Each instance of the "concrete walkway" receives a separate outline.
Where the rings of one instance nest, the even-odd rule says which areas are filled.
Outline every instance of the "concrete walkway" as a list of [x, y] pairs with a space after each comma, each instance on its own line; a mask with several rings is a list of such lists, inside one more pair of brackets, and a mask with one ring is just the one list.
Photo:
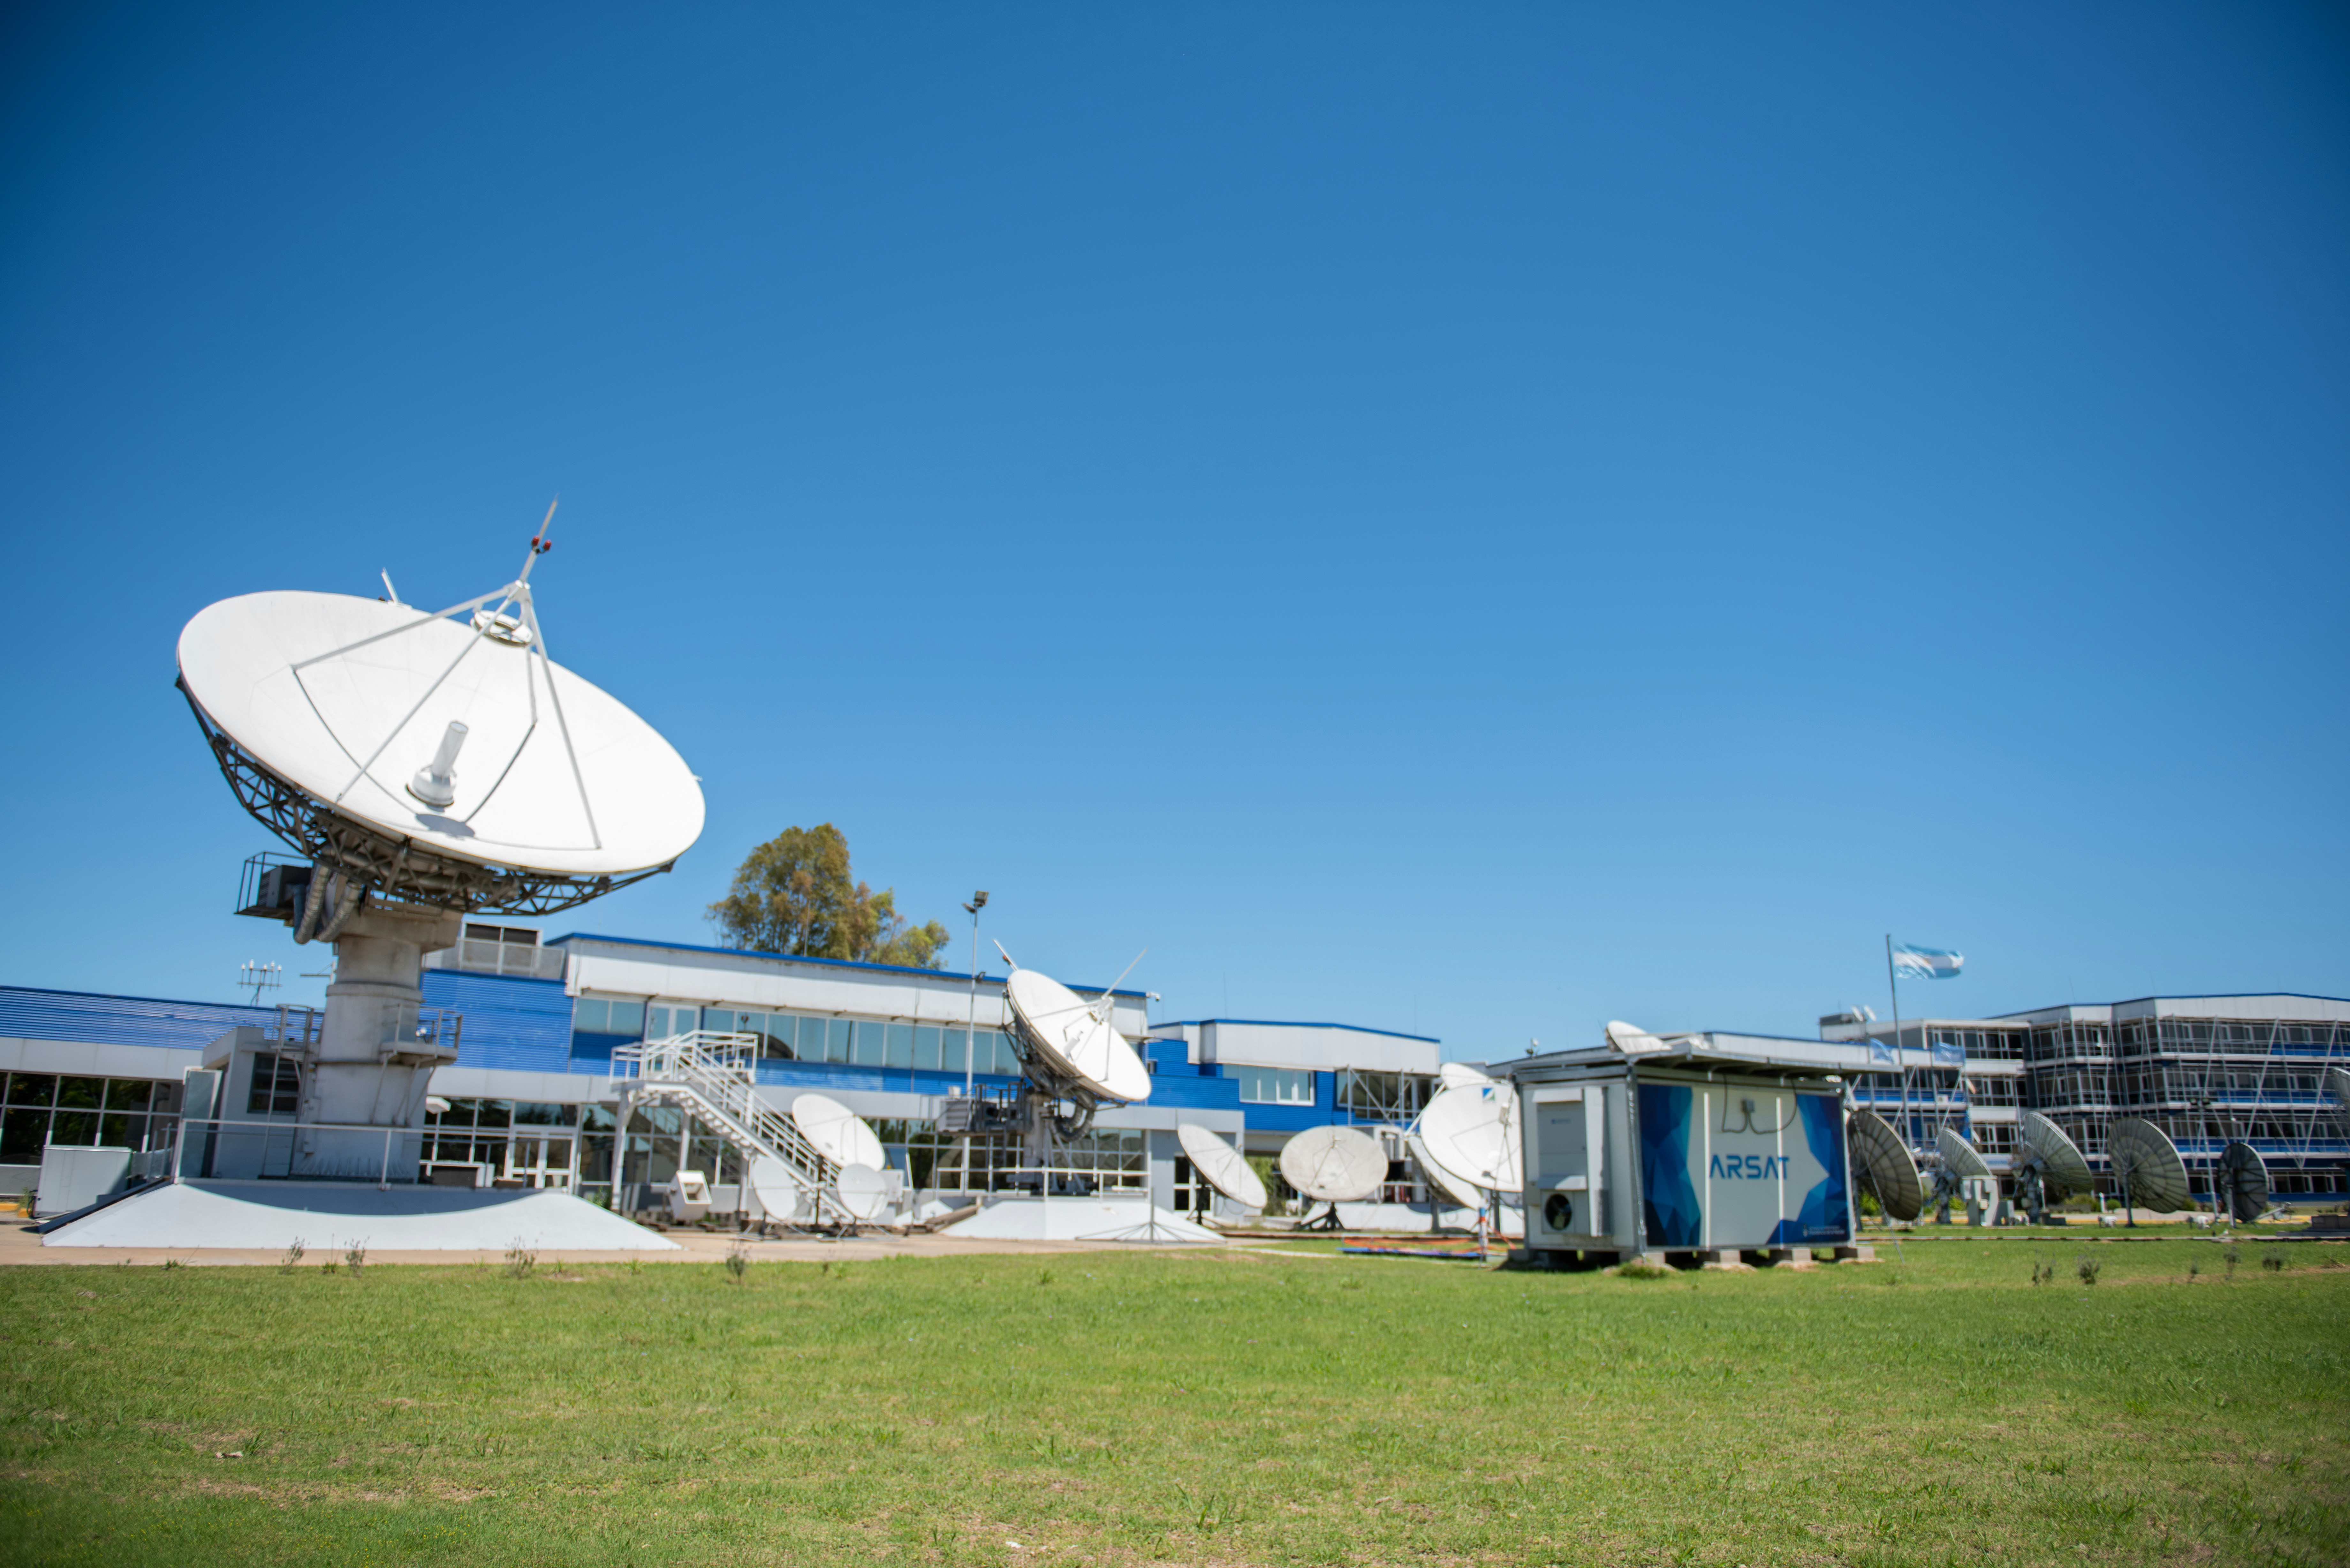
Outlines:
[[[1152, 1248], [1134, 1243], [959, 1239], [944, 1234], [899, 1237], [878, 1232], [842, 1241], [804, 1237], [786, 1241], [743, 1240], [746, 1251], [756, 1262], [875, 1260], [894, 1257], [962, 1257], [991, 1254], [1076, 1254], [1146, 1251], [1203, 1252], [1248, 1244], [1226, 1243]], [[170, 1260], [192, 1266], [276, 1266], [285, 1261], [280, 1251], [230, 1248], [47, 1248], [20, 1220], [0, 1218], [0, 1265], [161, 1265]], [[660, 1251], [541, 1251], [536, 1262], [542, 1270], [570, 1264], [638, 1262], [647, 1266], [720, 1262], [736, 1242], [733, 1237], [691, 1230], [665, 1233], [679, 1250]], [[369, 1249], [367, 1264], [469, 1265], [504, 1262], [503, 1251], [380, 1251]], [[306, 1254], [302, 1267], [339, 1261], [339, 1254], [318, 1246]]]

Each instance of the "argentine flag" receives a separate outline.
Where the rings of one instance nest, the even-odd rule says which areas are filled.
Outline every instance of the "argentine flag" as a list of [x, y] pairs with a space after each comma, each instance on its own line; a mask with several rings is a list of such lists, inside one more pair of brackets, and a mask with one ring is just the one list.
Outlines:
[[1891, 951], [1893, 963], [1898, 975], [1904, 978], [1940, 980], [1956, 977], [1960, 973], [1964, 961], [1963, 955], [1954, 950], [1939, 950], [1904, 943], [1893, 945]]

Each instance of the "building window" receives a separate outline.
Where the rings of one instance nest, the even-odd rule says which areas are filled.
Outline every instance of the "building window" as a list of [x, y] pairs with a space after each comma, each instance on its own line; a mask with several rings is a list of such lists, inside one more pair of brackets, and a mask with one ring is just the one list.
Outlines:
[[1407, 1122], [1415, 1117], [1433, 1096], [1436, 1079], [1428, 1075], [1350, 1069], [1340, 1072], [1336, 1088], [1339, 1106], [1359, 1120]]
[[1239, 1066], [1235, 1070], [1239, 1084], [1239, 1098], [1243, 1103], [1308, 1106], [1314, 1105], [1314, 1074], [1310, 1071], [1250, 1066]]
[[299, 1070], [295, 1059], [272, 1053], [255, 1052], [253, 1058], [253, 1070], [246, 1109], [248, 1116], [278, 1116], [297, 1114], [299, 1098]]
[[575, 1002], [574, 1030], [582, 1033], [641, 1037], [644, 1033], [646, 1008], [642, 1001], [582, 996]]

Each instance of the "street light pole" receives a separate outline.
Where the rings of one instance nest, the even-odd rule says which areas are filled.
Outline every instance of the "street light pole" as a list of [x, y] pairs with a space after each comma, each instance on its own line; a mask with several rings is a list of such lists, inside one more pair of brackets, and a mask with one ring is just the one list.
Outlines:
[[973, 1077], [974, 1069], [976, 996], [979, 973], [978, 929], [980, 910], [988, 903], [989, 894], [984, 889], [975, 892], [973, 900], [962, 906], [972, 919], [972, 956], [970, 981], [970, 997], [965, 1045], [966, 1071], [965, 1098], [970, 1098], [974, 1095]]

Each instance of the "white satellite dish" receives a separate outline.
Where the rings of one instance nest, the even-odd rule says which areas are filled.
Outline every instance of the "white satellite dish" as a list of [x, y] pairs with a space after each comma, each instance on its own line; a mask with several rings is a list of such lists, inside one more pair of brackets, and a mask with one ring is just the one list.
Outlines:
[[1132, 1103], [1148, 1100], [1152, 1084], [1149, 1071], [1130, 1044], [1109, 1024], [1107, 1003], [1090, 1003], [1037, 970], [1017, 969], [1010, 975], [1005, 987], [1006, 999], [1024, 1042], [1039, 1056], [1049, 1074], [1071, 1080], [1080, 1088], [1103, 1099]]
[[2173, 1141], [2160, 1127], [2144, 1118], [2118, 1118], [2108, 1125], [2106, 1143], [2109, 1168], [2123, 1189], [2125, 1206], [2135, 1222], [2135, 1209], [2144, 1207], [2159, 1211], [2180, 1211], [2195, 1207], [2187, 1170]]
[[1917, 1220], [1923, 1212], [1927, 1202], [1924, 1185], [1910, 1149], [1892, 1125], [1872, 1110], [1854, 1106], [1846, 1117], [1847, 1142], [1853, 1164], [1866, 1190], [1875, 1195], [1887, 1219], [1906, 1222]]
[[2060, 1189], [2059, 1194], [2091, 1191], [2095, 1184], [2095, 1173], [2074, 1142], [2057, 1124], [2037, 1111], [2024, 1110], [2018, 1115], [2021, 1140], [2031, 1159], [2038, 1165], [2044, 1181]]
[[1202, 1127], [1183, 1122], [1177, 1128], [1179, 1143], [1201, 1178], [1221, 1194], [1247, 1209], [1262, 1210], [1267, 1205], [1267, 1195], [1260, 1177], [1238, 1150]]
[[1446, 1168], [1436, 1159], [1425, 1142], [1416, 1132], [1407, 1137], [1407, 1146], [1413, 1158], [1433, 1185], [1460, 1206], [1474, 1210], [1483, 1209], [1488, 1201], [1488, 1196], [1464, 1178]]
[[884, 1147], [871, 1127], [845, 1105], [822, 1094], [808, 1093], [798, 1096], [790, 1106], [790, 1117], [820, 1156], [836, 1166], [845, 1168], [859, 1165], [877, 1169], [888, 1164]]
[[788, 1220], [797, 1214], [806, 1197], [806, 1189], [799, 1176], [786, 1161], [771, 1156], [762, 1156], [752, 1162], [749, 1173], [750, 1185], [766, 1216], [773, 1220]]
[[1669, 1049], [1666, 1043], [1655, 1035], [1622, 1021], [1612, 1021], [1607, 1023], [1605, 1032], [1607, 1044], [1620, 1054], [1636, 1054], [1660, 1052]]
[[842, 1207], [856, 1220], [868, 1222], [877, 1218], [888, 1205], [891, 1186], [887, 1174], [874, 1166], [858, 1162], [845, 1165], [837, 1178], [837, 1192]]
[[1333, 1203], [1358, 1201], [1374, 1194], [1386, 1178], [1388, 1161], [1377, 1140], [1349, 1127], [1325, 1126], [1309, 1128], [1288, 1139], [1279, 1157], [1280, 1172], [1290, 1187], [1310, 1199]]
[[1443, 1088], [1473, 1087], [1495, 1082], [1489, 1075], [1468, 1064], [1457, 1063], [1444, 1063], [1440, 1065], [1438, 1076]]
[[1421, 1113], [1415, 1130], [1438, 1166], [1487, 1192], [1516, 1195], [1523, 1188], [1523, 1152], [1518, 1127], [1516, 1096], [1508, 1085], [1489, 1082], [1482, 1085], [1447, 1088], [1440, 1092]]
[[456, 1056], [439, 1034], [420, 1029], [422, 955], [458, 941], [467, 912], [554, 913], [665, 869], [698, 838], [705, 817], [701, 788], [673, 747], [617, 699], [552, 661], [528, 581], [554, 514], [551, 508], [515, 579], [436, 613], [389, 600], [292, 590], [250, 594], [208, 606], [183, 628], [176, 648], [180, 685], [224, 774], [245, 809], [313, 864], [298, 877], [275, 867], [250, 914], [286, 919], [296, 942], [336, 941], [338, 974], [304, 1077], [303, 1118], [291, 1175], [346, 1177], [366, 1169], [411, 1171], [420, 1140], [386, 1140], [374, 1129], [416, 1125], [435, 1069]]
[[[321, 837], [390, 867], [402, 851], [417, 887], [385, 890], [442, 907], [496, 908], [500, 898], [454, 898], [431, 882], [436, 858], [588, 883], [581, 897], [609, 889], [596, 883], [668, 866], [694, 843], [704, 823], [702, 794], [688, 765], [657, 731], [601, 689], [552, 662], [525, 596], [520, 599], [532, 637], [519, 642], [485, 621], [477, 628], [397, 603], [317, 592], [274, 590], [224, 600], [202, 610], [182, 630], [177, 650], [182, 684], [216, 742], [280, 785], [305, 816], [328, 818], [293, 833], [265, 814], [263, 819], [317, 858]], [[262, 812], [232, 770], [249, 807]]]
[[1937, 1148], [1948, 1171], [1958, 1180], [1992, 1179], [1993, 1174], [1990, 1167], [1971, 1143], [1947, 1125], [1937, 1129]]

